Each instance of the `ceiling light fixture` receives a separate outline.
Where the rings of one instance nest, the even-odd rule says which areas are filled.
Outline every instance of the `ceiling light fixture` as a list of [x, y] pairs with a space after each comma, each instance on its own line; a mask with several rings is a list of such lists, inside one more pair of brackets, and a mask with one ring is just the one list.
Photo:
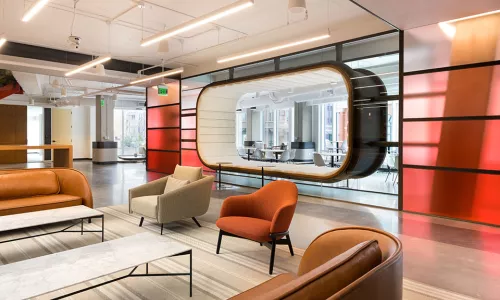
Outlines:
[[223, 63], [236, 60], [245, 58], [262, 54], [276, 51], [309, 43], [329, 38], [330, 33], [318, 36], [306, 39], [285, 44], [263, 49], [241, 54], [236, 55], [218, 59], [217, 62], [219, 63]]
[[33, 4], [29, 10], [25, 13], [22, 19], [23, 22], [27, 22], [31, 20], [36, 14], [40, 12], [40, 10], [50, 1], [48, 0], [39, 0], [34, 4]]
[[181, 24], [166, 31], [158, 33], [150, 37], [143, 40], [140, 46], [148, 46], [152, 44], [198, 27], [208, 23], [210, 23], [222, 18], [240, 11], [249, 7], [253, 6], [255, 0], [240, 0], [229, 5], [216, 10], [200, 17], [194, 19], [185, 23]]
[[66, 73], [65, 76], [70, 76], [83, 71], [110, 60], [111, 58], [111, 56], [103, 56], [95, 59], [76, 68]]
[[460, 21], [471, 19], [479, 17], [481, 17], [493, 14], [500, 13], [500, 10], [494, 10], [496, 11], [492, 11], [479, 14], [469, 16], [461, 18], [451, 20], [443, 22], [440, 23], [454, 23]]
[[7, 41], [8, 40], [4, 37], [1, 37], [0, 40], [0, 49]]
[[177, 69], [171, 70], [155, 74], [149, 76], [130, 82], [131, 86], [132, 85], [156, 79], [173, 75], [182, 73], [184, 70], [183, 68], [179, 68]]
[[288, 8], [289, 12], [296, 14], [301, 13], [303, 13], [307, 11], [306, 5], [306, 1], [304, 0], [289, 0]]

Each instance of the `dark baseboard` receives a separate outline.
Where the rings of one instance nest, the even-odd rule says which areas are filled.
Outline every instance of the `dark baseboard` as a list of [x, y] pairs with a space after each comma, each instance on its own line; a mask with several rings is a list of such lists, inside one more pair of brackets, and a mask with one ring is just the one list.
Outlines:
[[74, 158], [73, 161], [90, 161], [93, 159], [91, 158]]
[[95, 164], [102, 165], [108, 165], [115, 164], [119, 163], [117, 161], [113, 161], [103, 162], [92, 161], [94, 165]]

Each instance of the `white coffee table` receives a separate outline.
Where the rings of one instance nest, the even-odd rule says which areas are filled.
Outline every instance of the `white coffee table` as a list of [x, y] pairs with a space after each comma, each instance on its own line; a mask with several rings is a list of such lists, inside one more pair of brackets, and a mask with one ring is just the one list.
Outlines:
[[[76, 206], [31, 212], [4, 216], [0, 216], [0, 233], [9, 231], [22, 229], [71, 221], [79, 221], [61, 230], [35, 235], [28, 236], [9, 240], [0, 241], [0, 244], [24, 239], [62, 232], [79, 232], [83, 235], [84, 232], [100, 232], [102, 241], [104, 241], [104, 214], [101, 212], [82, 205]], [[93, 218], [101, 218], [101, 230], [84, 230], [83, 225], [83, 221], [86, 219], [91, 219]], [[80, 230], [71, 230], [69, 229], [79, 224], [82, 224]]]
[[[130, 277], [159, 276], [190, 276], [190, 296], [192, 296], [192, 249], [189, 247], [163, 236], [146, 232], [97, 244], [87, 246], [0, 266], [0, 294], [2, 299], [11, 300], [27, 299], [39, 296], [129, 269], [132, 269], [128, 274], [76, 291], [54, 298], [61, 299], [116, 281]], [[189, 254], [190, 259], [189, 272], [181, 273], [149, 273], [148, 263], [164, 258]], [[145, 273], [134, 273], [139, 265], [146, 265]]]

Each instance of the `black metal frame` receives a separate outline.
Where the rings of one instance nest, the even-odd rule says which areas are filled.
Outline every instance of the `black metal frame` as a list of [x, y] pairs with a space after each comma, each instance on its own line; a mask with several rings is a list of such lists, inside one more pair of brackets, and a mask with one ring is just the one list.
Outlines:
[[192, 249], [184, 252], [174, 255], [168, 257], [173, 257], [185, 255], [189, 255], [190, 261], [189, 273], [149, 273], [149, 263], [146, 263], [146, 272], [142, 274], [134, 274], [138, 266], [134, 267], [129, 274], [112, 279], [89, 287], [72, 292], [52, 299], [54, 300], [61, 299], [75, 295], [98, 287], [130, 277], [150, 277], [169, 276], [189, 276], [190, 278], [189, 286], [190, 292], [190, 297], [192, 297]]
[[[72, 220], [67, 220], [75, 223], [71, 224], [73, 225], [68, 226], [61, 230], [50, 232], [34, 235], [12, 239], [4, 241], [0, 241], [0, 244], [26, 239], [38, 237], [57, 233], [66, 232], [79, 232], [82, 236], [84, 232], [85, 233], [101, 233], [101, 241], [104, 242], [104, 215], [99, 216], [80, 218]], [[83, 223], [85, 219], [89, 219], [89, 224], [92, 218], [101, 218], [101, 230], [83, 230]], [[2, 232], [7, 232], [16, 230], [34, 228], [52, 224], [44, 224], [42, 225], [31, 226], [27, 227], [5, 231]], [[81, 230], [67, 230], [79, 224], [81, 224]], [[77, 220], [81, 220], [77, 222], [73, 222]], [[56, 222], [61, 223], [63, 222]]]
[[[271, 249], [270, 263], [269, 268], [269, 274], [272, 275], [273, 271], [276, 246], [277, 245], [288, 245], [291, 256], [294, 256], [294, 252], [288, 230], [284, 232], [274, 233], [270, 233], [269, 236], [272, 239], [265, 244], [259, 241], [255, 241], [259, 243], [262, 247], [264, 245]], [[240, 238], [252, 241], [254, 241], [250, 239], [243, 237], [221, 230], [219, 230], [219, 234], [216, 251], [216, 254], [219, 254], [222, 240], [222, 236], [227, 236]]]

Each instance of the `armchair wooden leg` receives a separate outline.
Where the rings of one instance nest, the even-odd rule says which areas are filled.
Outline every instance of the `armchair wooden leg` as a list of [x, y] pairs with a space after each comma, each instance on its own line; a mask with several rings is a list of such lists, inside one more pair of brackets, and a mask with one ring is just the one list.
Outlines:
[[139, 227], [142, 227], [144, 219], [144, 217], [141, 217], [139, 225]]
[[198, 227], [201, 227], [200, 223], [199, 223], [195, 217], [192, 217], [192, 220], [196, 223]]
[[272, 275], [274, 263], [275, 253], [276, 243], [276, 239], [273, 237], [272, 236], [271, 249], [270, 265], [269, 268], [269, 274]]
[[293, 249], [291, 241], [289, 234], [286, 235], [287, 242], [291, 256], [295, 256], [294, 255]]
[[161, 236], [163, 233], [163, 223], [161, 223]]
[[222, 238], [223, 234], [222, 230], [220, 230], [219, 233], [218, 241], [216, 250], [216, 254], [219, 254], [221, 245]]

